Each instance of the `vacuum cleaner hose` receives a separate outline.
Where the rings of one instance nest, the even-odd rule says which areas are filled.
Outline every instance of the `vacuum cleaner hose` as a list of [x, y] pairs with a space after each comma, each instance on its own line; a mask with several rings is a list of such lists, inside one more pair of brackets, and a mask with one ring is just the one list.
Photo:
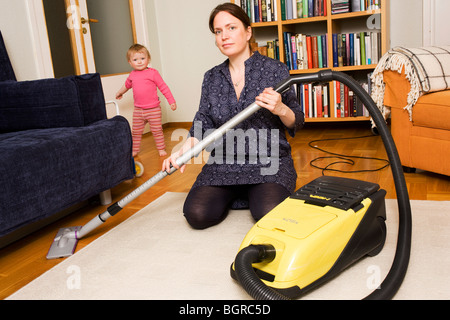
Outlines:
[[242, 249], [237, 255], [234, 262], [235, 264], [236, 275], [239, 282], [249, 295], [256, 300], [289, 300], [288, 298], [263, 283], [255, 272], [251, 264], [265, 261], [266, 262], [271, 262], [275, 257], [275, 248], [270, 245], [251, 245]]
[[352, 78], [346, 74], [341, 72], [332, 72], [333, 79], [341, 82], [350, 87], [361, 100], [368, 110], [374, 122], [383, 141], [391, 166], [397, 197], [399, 216], [398, 238], [395, 256], [390, 271], [380, 286], [380, 289], [376, 290], [364, 299], [370, 300], [379, 299], [392, 299], [400, 287], [406, 274], [410, 257], [412, 230], [412, 221], [409, 197], [401, 163], [395, 144], [389, 130], [381, 113], [373, 100], [365, 90]]

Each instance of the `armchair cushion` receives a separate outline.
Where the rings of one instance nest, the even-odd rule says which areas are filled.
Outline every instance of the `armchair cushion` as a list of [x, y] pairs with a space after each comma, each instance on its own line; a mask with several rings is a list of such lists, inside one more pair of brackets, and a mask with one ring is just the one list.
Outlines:
[[446, 130], [450, 130], [450, 90], [446, 90], [434, 93], [426, 94], [419, 98], [413, 109], [413, 121], [415, 126], [418, 126]]

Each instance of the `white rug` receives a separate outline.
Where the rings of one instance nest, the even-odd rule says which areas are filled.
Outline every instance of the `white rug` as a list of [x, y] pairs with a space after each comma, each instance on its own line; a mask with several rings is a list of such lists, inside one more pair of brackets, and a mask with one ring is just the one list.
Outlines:
[[[13, 299], [102, 299], [215, 300], [239, 300], [250, 299], [249, 295], [230, 277], [229, 268], [236, 255], [241, 241], [253, 224], [249, 211], [231, 211], [226, 220], [218, 225], [202, 231], [194, 230], [188, 225], [182, 214], [182, 208], [186, 193], [167, 193], [118, 226], [59, 264], [8, 298]], [[412, 201], [413, 221], [413, 244], [410, 264], [406, 278], [395, 299], [450, 299], [450, 202]], [[368, 295], [377, 283], [377, 279], [383, 279], [390, 267], [395, 249], [397, 230], [397, 204], [395, 200], [386, 200], [388, 237], [383, 251], [376, 257], [363, 259], [323, 286], [307, 295], [302, 299], [359, 299]]]

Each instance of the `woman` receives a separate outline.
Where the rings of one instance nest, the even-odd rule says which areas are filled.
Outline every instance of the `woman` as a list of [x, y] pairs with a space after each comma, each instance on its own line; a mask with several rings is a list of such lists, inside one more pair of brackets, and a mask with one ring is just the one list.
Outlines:
[[211, 13], [209, 23], [210, 30], [214, 33], [217, 47], [229, 59], [205, 73], [199, 109], [195, 116], [190, 136], [180, 150], [164, 161], [163, 170], [169, 170], [171, 164], [183, 173], [185, 165], [179, 168], [175, 161], [180, 155], [201, 140], [207, 131], [217, 128], [255, 101], [262, 108], [235, 128], [233, 133], [225, 137], [221, 144], [216, 144], [207, 163], [202, 169], [187, 197], [183, 209], [185, 217], [193, 228], [203, 229], [219, 223], [225, 218], [229, 208], [239, 208], [248, 207], [253, 217], [257, 221], [292, 193], [295, 188], [297, 176], [293, 165], [290, 146], [286, 140], [285, 129], [292, 135], [303, 126], [304, 118], [292, 88], [282, 95], [272, 89], [275, 85], [289, 76], [288, 68], [280, 62], [261, 55], [257, 52], [252, 53], [249, 44], [252, 34], [249, 17], [240, 7], [231, 3], [225, 3], [216, 7]]

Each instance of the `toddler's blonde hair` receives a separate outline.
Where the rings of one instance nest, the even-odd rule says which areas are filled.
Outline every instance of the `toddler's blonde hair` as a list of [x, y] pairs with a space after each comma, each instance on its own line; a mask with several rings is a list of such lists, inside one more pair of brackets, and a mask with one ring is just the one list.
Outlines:
[[144, 46], [140, 44], [134, 44], [128, 49], [127, 54], [127, 60], [130, 60], [131, 55], [139, 52], [144, 53], [148, 56], [149, 60], [151, 60], [151, 56], [149, 50]]

